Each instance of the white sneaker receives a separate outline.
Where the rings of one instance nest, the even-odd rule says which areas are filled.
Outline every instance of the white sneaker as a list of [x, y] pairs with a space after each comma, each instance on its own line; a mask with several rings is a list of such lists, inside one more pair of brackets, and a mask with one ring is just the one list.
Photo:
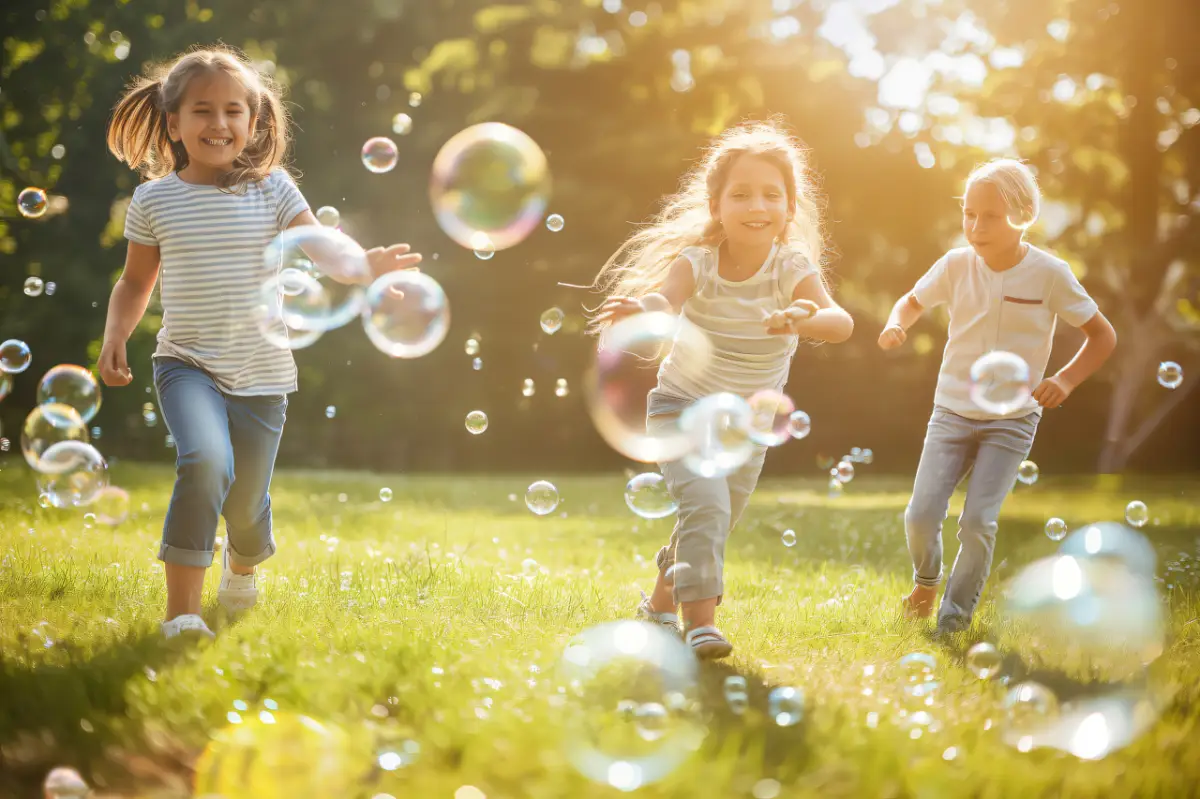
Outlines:
[[218, 599], [221, 605], [228, 611], [239, 611], [249, 609], [257, 603], [258, 592], [255, 574], [245, 575], [238, 574], [232, 571], [229, 564], [229, 545], [222, 547], [222, 572], [218, 592]]
[[182, 635], [187, 638], [206, 639], [214, 639], [215, 635], [207, 626], [203, 619], [198, 614], [184, 614], [161, 624], [162, 635], [167, 639], [173, 639]]

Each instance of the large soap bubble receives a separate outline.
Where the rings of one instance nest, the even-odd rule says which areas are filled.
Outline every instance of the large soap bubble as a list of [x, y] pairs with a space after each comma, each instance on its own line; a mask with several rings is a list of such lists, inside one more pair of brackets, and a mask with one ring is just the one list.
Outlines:
[[[311, 313], [298, 313], [288, 319], [288, 326], [300, 330], [324, 332], [344, 325], [362, 313], [365, 291], [364, 286], [370, 274], [366, 253], [359, 244], [339, 230], [319, 225], [304, 225], [284, 230], [269, 243], [264, 252], [264, 263], [270, 276], [280, 274], [292, 268], [316, 279], [327, 296], [327, 305], [322, 313], [316, 313], [318, 307], [314, 306]], [[280, 287], [285, 290], [296, 290], [298, 285], [289, 282]]]
[[97, 413], [101, 404], [101, 393], [99, 385], [92, 373], [80, 366], [65, 364], [49, 369], [38, 385], [37, 400], [39, 404], [58, 403], [72, 407], [77, 411], [84, 422], [89, 422]]
[[746, 400], [732, 393], [719, 393], [702, 398], [688, 407], [680, 416], [679, 427], [692, 443], [683, 459], [684, 465], [696, 475], [707, 478], [723, 476], [734, 472], [748, 461], [755, 449], [752, 437], [754, 414]]
[[1031, 392], [1029, 367], [1020, 356], [1004, 351], [992, 351], [980, 357], [971, 367], [969, 395], [976, 406], [987, 412], [1003, 416], [1020, 409], [1030, 400]]
[[71, 406], [58, 403], [47, 403], [36, 406], [28, 415], [22, 429], [21, 442], [22, 452], [26, 460], [33, 469], [42, 471], [41, 459], [44, 453], [55, 444], [66, 441], [88, 442], [89, 438], [87, 426], [77, 410]]
[[39, 474], [37, 480], [39, 491], [48, 497], [51, 504], [59, 508], [78, 507], [90, 504], [109, 484], [108, 467], [104, 458], [92, 445], [79, 441], [60, 441], [49, 447], [42, 455], [39, 461]]
[[791, 439], [790, 427], [791, 417], [796, 410], [794, 402], [783, 392], [772, 390], [764, 390], [756, 393], [749, 398], [748, 402], [753, 414], [751, 437], [755, 442], [769, 446], [778, 446]]
[[310, 274], [290, 266], [265, 281], [260, 292], [260, 300], [252, 312], [262, 336], [270, 343], [281, 348], [299, 349], [315, 343], [323, 334], [320, 324], [329, 316], [329, 299], [319, 281]]
[[595, 626], [570, 640], [559, 668], [568, 687], [566, 755], [578, 771], [592, 780], [627, 792], [664, 778], [692, 756], [701, 744], [705, 732], [698, 716], [697, 688], [698, 662], [678, 636], [669, 634], [661, 626], [635, 621], [618, 621]]
[[369, 339], [380, 351], [397, 358], [417, 358], [432, 352], [444, 339], [450, 326], [450, 310], [448, 300], [440, 284], [427, 274], [415, 271], [394, 271], [379, 277], [371, 286], [367, 293], [363, 317], [364, 327]]
[[669, 416], [656, 419], [647, 425], [647, 395], [658, 384], [658, 369], [673, 348], [687, 349], [686, 368], [704, 371], [711, 359], [711, 345], [703, 331], [680, 316], [657, 312], [636, 314], [616, 322], [601, 335], [594, 362], [584, 376], [585, 398], [590, 415], [599, 433], [610, 446], [628, 458], [641, 462], [665, 462], [680, 459], [692, 446], [690, 439]]
[[456, 134], [441, 148], [434, 161], [430, 183], [430, 199], [438, 224], [448, 236], [465, 248], [478, 250], [479, 234], [484, 234], [494, 250], [507, 249], [525, 239], [542, 221], [550, 191], [551, 181], [545, 154], [525, 132], [501, 123], [491, 122], [472, 126]]
[[1132, 570], [1149, 578], [1154, 578], [1157, 558], [1154, 548], [1145, 537], [1123, 523], [1106, 521], [1088, 524], [1074, 531], [1059, 547], [1060, 554], [1084, 558], [1115, 559], [1123, 563]]

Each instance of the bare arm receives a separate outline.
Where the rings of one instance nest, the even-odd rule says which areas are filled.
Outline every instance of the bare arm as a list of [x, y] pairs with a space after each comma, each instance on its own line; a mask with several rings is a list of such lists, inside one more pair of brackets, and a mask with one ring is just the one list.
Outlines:
[[658, 291], [650, 293], [640, 298], [624, 297], [611, 297], [602, 304], [597, 313], [596, 320], [602, 322], [607, 319], [614, 322], [626, 316], [640, 312], [656, 312], [679, 313], [685, 303], [695, 291], [695, 283], [691, 262], [681, 255], [672, 262], [662, 288]]
[[[387, 247], [377, 247], [366, 251], [369, 274], [347, 274], [337, 263], [337, 254], [324, 254], [320, 248], [312, 245], [304, 247], [305, 254], [312, 259], [320, 272], [336, 282], [347, 284], [368, 284], [381, 275], [391, 271], [413, 269], [421, 262], [422, 256], [418, 254], [409, 254], [410, 244], [397, 244]], [[320, 224], [311, 211], [306, 209], [293, 218], [287, 229], [309, 225], [316, 225]]]
[[924, 310], [923, 306], [918, 302], [912, 292], [908, 292], [896, 302], [889, 316], [886, 324], [878, 340], [879, 347], [886, 350], [902, 345], [906, 339], [906, 332], [921, 316]]
[[767, 321], [768, 332], [778, 334], [798, 334], [813, 339], [834, 343], [841, 343], [848, 339], [853, 332], [854, 324], [851, 315], [832, 299], [819, 275], [811, 274], [799, 281], [794, 290], [790, 307], [771, 315]]
[[98, 365], [101, 377], [107, 386], [119, 386], [128, 384], [133, 378], [126, 361], [125, 344], [144, 315], [159, 273], [160, 265], [160, 248], [129, 241], [125, 267], [111, 294], [100, 357]]
[[1072, 360], [1055, 375], [1042, 381], [1034, 390], [1033, 396], [1042, 407], [1057, 407], [1085, 380], [1098, 370], [1107, 360], [1115, 349], [1117, 338], [1114, 328], [1101, 312], [1097, 312], [1080, 327], [1086, 338]]

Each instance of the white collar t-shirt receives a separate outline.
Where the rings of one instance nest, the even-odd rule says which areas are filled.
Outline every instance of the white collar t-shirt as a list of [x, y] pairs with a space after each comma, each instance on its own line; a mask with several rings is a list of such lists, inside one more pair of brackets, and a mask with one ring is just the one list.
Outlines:
[[1000, 416], [984, 411], [971, 400], [969, 393], [971, 367], [980, 356], [998, 350], [1011, 352], [1021, 357], [1029, 367], [1031, 390], [1042, 381], [1049, 359], [1057, 317], [1078, 328], [1097, 314], [1097, 306], [1064, 261], [1030, 244], [1026, 256], [1015, 266], [1003, 272], [994, 271], [969, 247], [954, 249], [939, 259], [914, 287], [912, 294], [925, 309], [946, 303], [951, 317], [934, 403], [968, 419], [1018, 418], [1042, 410], [1032, 398], [1013, 412]]

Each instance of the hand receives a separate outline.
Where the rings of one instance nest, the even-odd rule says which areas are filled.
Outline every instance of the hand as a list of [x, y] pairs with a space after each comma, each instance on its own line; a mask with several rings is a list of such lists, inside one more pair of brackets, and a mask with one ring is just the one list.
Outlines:
[[645, 310], [640, 299], [627, 297], [611, 297], [600, 306], [595, 317], [595, 321], [609, 321], [614, 323], [624, 318]]
[[1058, 408], [1069, 397], [1074, 388], [1060, 375], [1044, 379], [1034, 390], [1032, 396], [1042, 408]]
[[101, 378], [105, 385], [111, 387], [127, 386], [132, 381], [132, 374], [128, 367], [126, 359], [126, 347], [123, 342], [119, 343], [106, 341], [102, 346], [98, 363], [98, 367]]
[[402, 243], [392, 245], [388, 247], [377, 247], [366, 251], [367, 260], [370, 274], [366, 279], [368, 283], [389, 272], [403, 270], [419, 270], [418, 264], [422, 261], [422, 255], [413, 253], [409, 253], [410, 245]]
[[897, 325], [892, 325], [885, 328], [880, 335], [878, 339], [878, 346], [884, 350], [891, 350], [903, 344], [906, 340], [906, 331]]
[[770, 314], [764, 322], [768, 333], [774, 335], [781, 335], [798, 334], [801, 330], [800, 324], [814, 317], [820, 309], [819, 305], [811, 300], [799, 299], [791, 303], [788, 307]]

